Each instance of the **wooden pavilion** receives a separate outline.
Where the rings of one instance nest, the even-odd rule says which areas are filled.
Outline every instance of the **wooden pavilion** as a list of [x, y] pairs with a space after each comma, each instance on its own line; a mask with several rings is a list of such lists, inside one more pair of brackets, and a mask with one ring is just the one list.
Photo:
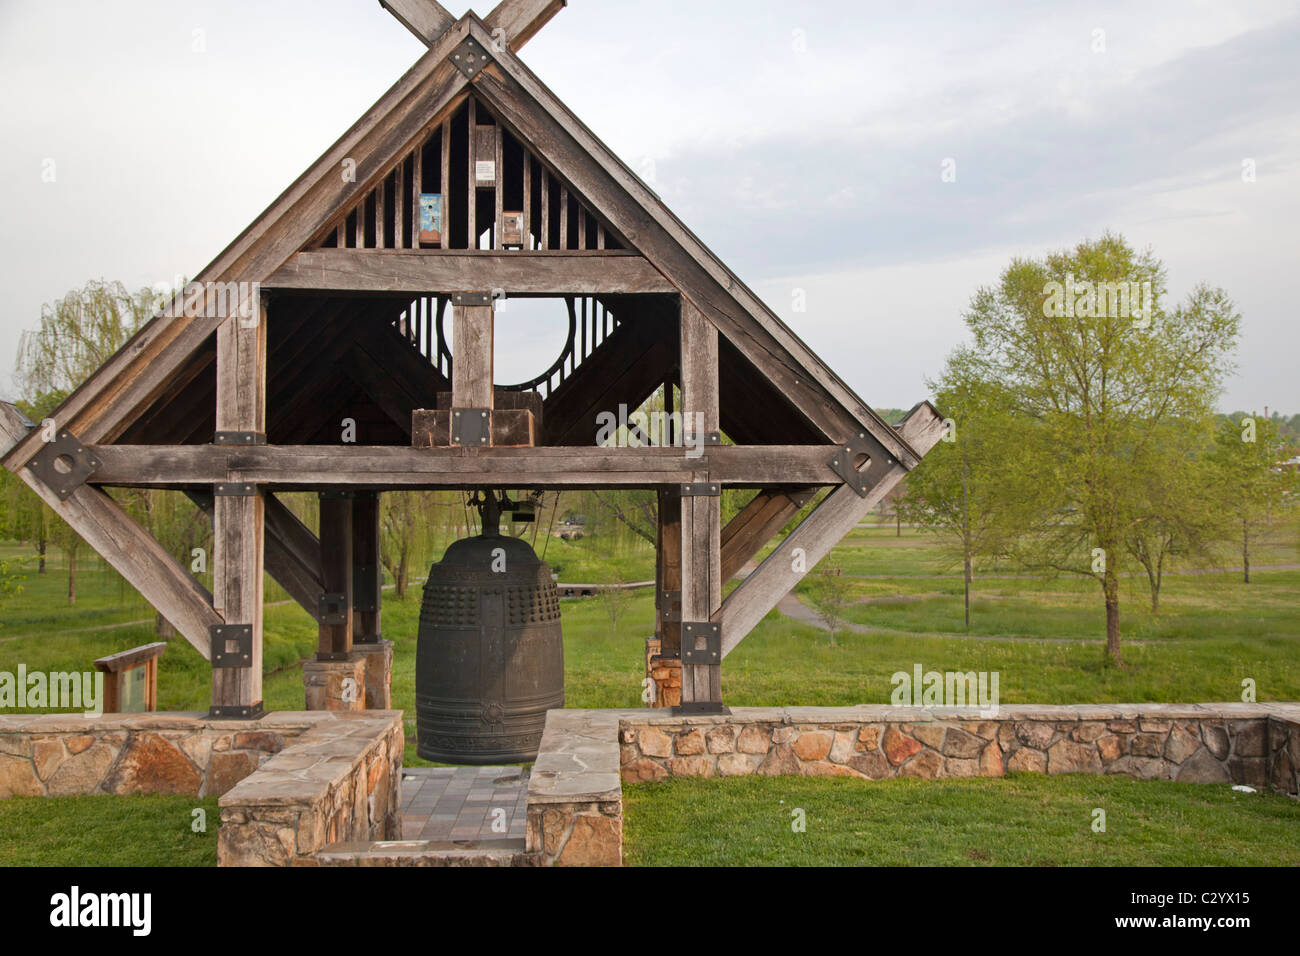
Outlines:
[[[429, 47], [410, 70], [180, 294], [56, 410], [53, 427], [28, 424], [9, 406], [0, 407], [2, 464], [17, 474], [118, 571], [213, 665], [212, 716], [247, 717], [261, 713], [263, 569], [319, 622], [319, 660], [341, 660], [380, 638], [379, 493], [409, 489], [654, 489], [659, 497], [657, 633], [662, 656], [681, 661], [683, 711], [720, 710], [722, 662], [785, 593], [917, 463], [943, 432], [935, 410], [922, 402], [897, 429], [885, 423], [667, 209], [657, 196], [550, 92], [519, 58], [519, 49], [564, 6], [563, 0], [504, 0], [487, 16], [452, 17], [434, 0], [388, 0], [383, 5]], [[553, 297], [567, 304], [570, 332], [562, 357], [530, 382], [502, 387], [493, 378], [493, 308], [504, 297]], [[215, 548], [211, 594], [104, 492], [112, 486], [181, 489], [213, 516]], [[680, 389], [681, 432], [654, 448], [598, 445], [599, 413], [637, 407], [666, 384]], [[722, 588], [822, 487], [830, 493], [724, 601]], [[301, 523], [276, 495], [306, 489], [322, 496], [319, 533]], [[724, 528], [718, 494], [724, 487], [754, 489], [753, 500]]]

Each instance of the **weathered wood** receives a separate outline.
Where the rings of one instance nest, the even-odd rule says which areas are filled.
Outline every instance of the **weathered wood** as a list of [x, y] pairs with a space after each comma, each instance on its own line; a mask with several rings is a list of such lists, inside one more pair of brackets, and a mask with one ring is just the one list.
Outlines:
[[450, 186], [451, 168], [450, 164], [451, 146], [451, 118], [447, 117], [442, 124], [440, 136], [440, 168], [439, 189], [441, 197], [441, 211], [442, 217], [439, 246], [442, 250], [451, 249], [451, 225]]
[[[203, 286], [232, 281], [237, 277], [264, 280], [331, 223], [339, 209], [355, 204], [443, 118], [443, 113], [455, 109], [463, 100], [468, 81], [448, 60], [449, 53], [466, 37], [470, 20], [463, 17], [334, 145], [193, 281]], [[178, 297], [165, 313], [150, 321], [57, 409], [52, 417], [88, 442], [112, 440], [165, 389], [173, 375], [222, 321], [220, 315], [185, 316], [184, 301]], [[12, 471], [23, 465], [39, 450], [39, 439], [27, 438], [6, 456], [3, 464]], [[345, 158], [357, 160], [356, 182], [346, 181], [338, 172]]]
[[[791, 588], [829, 552], [888, 492], [908, 471], [900, 463], [881, 468], [866, 497], [860, 497], [846, 484], [829, 494], [808, 517], [795, 528], [749, 577], [730, 593], [713, 619], [722, 624], [724, 657], [748, 634]], [[923, 403], [912, 410], [899, 430], [909, 445], [923, 455], [943, 436], [943, 420], [929, 403]], [[799, 562], [794, 561], [796, 548], [803, 550]]]
[[[683, 622], [710, 622], [721, 602], [720, 496], [696, 495], [683, 498], [681, 504], [681, 585]], [[680, 363], [684, 442], [691, 445], [718, 430], [718, 331], [690, 301], [683, 300], [680, 322]], [[688, 663], [684, 656], [692, 637], [683, 626], [682, 703], [721, 704], [720, 660], [716, 663]], [[701, 470], [692, 478], [693, 482], [712, 482], [712, 472]]]
[[[212, 597], [170, 554], [110, 497], [96, 487], [84, 484], [63, 501], [26, 467], [16, 473], [39, 497], [116, 570], [207, 659], [209, 655], [209, 627], [224, 621], [212, 606]], [[28, 429], [21, 415], [9, 403], [0, 403], [0, 451], [6, 451], [26, 438]]]
[[[500, 448], [531, 447], [537, 445], [537, 421], [533, 412], [527, 409], [494, 409], [489, 414], [489, 428], [490, 446]], [[412, 447], [419, 449], [448, 448], [453, 446], [453, 436], [452, 425], [455, 411], [447, 409], [416, 409], [412, 414], [411, 435]]]
[[675, 288], [645, 258], [624, 251], [594, 252], [514, 252], [503, 254], [464, 251], [323, 249], [299, 253], [263, 284], [264, 289], [357, 292], [447, 293], [501, 289], [508, 294], [565, 295], [597, 295], [675, 292]]
[[681, 498], [676, 489], [660, 489], [658, 493], [657, 526], [657, 555], [656, 636], [660, 639], [660, 656], [671, 658], [680, 657], [681, 581], [682, 560], [681, 529]]
[[[251, 656], [245, 667], [214, 667], [212, 675], [212, 707], [257, 709], [262, 699], [263, 592], [264, 546], [264, 503], [261, 495], [237, 496], [216, 495], [214, 502], [213, 606], [229, 625], [246, 625], [252, 627]], [[255, 297], [248, 317], [236, 315], [227, 319], [217, 331], [217, 431], [266, 435], [267, 323], [261, 297]]]
[[378, 643], [381, 639], [382, 570], [380, 563], [380, 495], [376, 492], [358, 492], [353, 499], [352, 559], [353, 563], [353, 593], [352, 614], [353, 640], [355, 644]]
[[227, 481], [245, 481], [287, 489], [351, 486], [388, 490], [409, 489], [470, 488], [492, 485], [539, 487], [652, 487], [691, 481], [695, 472], [706, 471], [710, 480], [732, 487], [760, 487], [799, 484], [829, 486], [841, 482], [829, 464], [836, 446], [725, 446], [703, 449], [699, 458], [687, 457], [690, 450], [678, 447], [611, 448], [601, 447], [547, 447], [523, 449], [413, 449], [405, 447], [272, 445], [250, 448], [139, 445], [135, 446], [92, 446], [102, 463], [94, 478], [108, 485], [181, 488]]
[[478, 190], [476, 174], [477, 106], [476, 98], [471, 95], [468, 99], [467, 108], [467, 141], [468, 145], [467, 160], [467, 249], [476, 251], [479, 247], [479, 231], [477, 225], [477, 200]]
[[761, 490], [721, 531], [721, 578], [725, 582], [736, 576], [748, 561], [756, 555], [776, 533], [782, 529], [814, 495], [817, 489], [813, 488]]
[[[567, 0], [502, 0], [487, 17], [485, 23], [492, 36], [502, 38], [510, 49], [518, 51], [567, 4]], [[488, 49], [498, 49], [496, 44]]]
[[322, 494], [320, 500], [320, 560], [323, 586], [322, 611], [318, 627], [318, 660], [345, 660], [353, 648], [353, 499], [349, 493], [329, 492]]
[[455, 305], [453, 309], [454, 358], [452, 370], [453, 407], [460, 409], [470, 408], [489, 409], [493, 408], [493, 338], [494, 310], [492, 306], [465, 306]]
[[[522, 141], [532, 144], [613, 226], [672, 280], [692, 302], [832, 440], [840, 441], [861, 428], [890, 456], [913, 468], [920, 458], [862, 401], [668, 210], [666, 206], [509, 51], [496, 54], [498, 69], [484, 71], [474, 85], [477, 92]], [[484, 41], [483, 31], [474, 24], [470, 33]]]
[[435, 0], [380, 0], [380, 5], [393, 16], [425, 45], [431, 45], [451, 27], [456, 18]]

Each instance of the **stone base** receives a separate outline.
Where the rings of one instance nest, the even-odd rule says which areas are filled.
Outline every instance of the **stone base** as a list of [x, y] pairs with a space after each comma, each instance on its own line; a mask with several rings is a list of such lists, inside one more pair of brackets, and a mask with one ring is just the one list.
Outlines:
[[362, 711], [366, 709], [366, 659], [371, 655], [360, 655], [355, 653], [349, 659], [337, 661], [309, 661], [303, 664], [303, 678], [306, 698], [305, 709], [309, 711]]
[[653, 708], [666, 708], [681, 705], [681, 659], [660, 657], [661, 641], [657, 638], [651, 637], [646, 639], [646, 676], [654, 682], [654, 697], [646, 706]]
[[354, 655], [359, 655], [364, 661], [365, 672], [364, 679], [365, 697], [364, 706], [365, 710], [387, 710], [391, 708], [391, 682], [394, 646], [392, 641], [383, 640], [373, 643], [354, 644]]

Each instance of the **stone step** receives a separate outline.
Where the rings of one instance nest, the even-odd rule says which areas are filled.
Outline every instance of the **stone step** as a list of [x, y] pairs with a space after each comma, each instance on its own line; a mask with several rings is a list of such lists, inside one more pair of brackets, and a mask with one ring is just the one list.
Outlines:
[[522, 839], [500, 839], [487, 841], [465, 842], [419, 841], [340, 842], [326, 847], [316, 855], [320, 866], [451, 867], [518, 867], [543, 865], [541, 854], [527, 852]]

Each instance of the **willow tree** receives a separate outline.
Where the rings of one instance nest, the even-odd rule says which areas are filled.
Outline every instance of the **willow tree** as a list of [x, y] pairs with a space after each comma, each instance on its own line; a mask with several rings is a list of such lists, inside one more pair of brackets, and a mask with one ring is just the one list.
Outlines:
[[994, 286], [978, 290], [964, 318], [974, 340], [968, 355], [972, 376], [1005, 389], [1015, 400], [1011, 411], [1033, 425], [1020, 431], [1023, 443], [1009, 469], [1014, 468], [1035, 496], [1013, 550], [1023, 565], [1078, 573], [1095, 581], [1106, 609], [1106, 656], [1121, 665], [1120, 580], [1128, 555], [1124, 541], [1150, 513], [1144, 502], [1148, 478], [1167, 445], [1183, 428], [1198, 429], [1212, 416], [1236, 341], [1241, 317], [1224, 291], [1199, 284], [1178, 307], [1165, 309], [1166, 277], [1162, 263], [1149, 251], [1135, 252], [1122, 237], [1108, 234], [1038, 260], [1014, 259]]

